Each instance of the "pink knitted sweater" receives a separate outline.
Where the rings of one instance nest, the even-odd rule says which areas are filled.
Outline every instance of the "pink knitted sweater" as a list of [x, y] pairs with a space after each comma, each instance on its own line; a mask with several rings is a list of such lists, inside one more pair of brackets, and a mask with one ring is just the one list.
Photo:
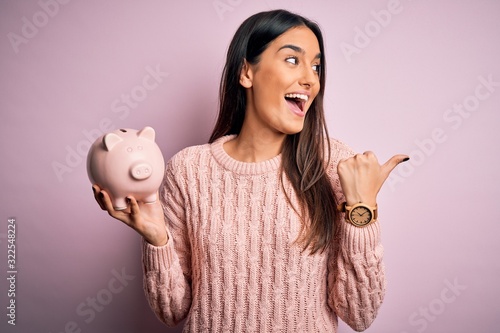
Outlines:
[[[213, 143], [187, 148], [177, 154], [168, 162], [162, 194], [169, 241], [165, 246], [156, 247], [143, 240], [144, 288], [150, 305], [160, 320], [172, 327], [186, 318], [184, 332], [337, 332], [337, 315], [356, 331], [362, 331], [372, 323], [382, 302], [385, 291], [385, 283], [378, 221], [364, 228], [357, 228], [341, 220], [336, 238], [329, 249], [321, 254], [310, 255], [295, 243], [300, 230], [300, 220], [287, 201], [280, 182], [281, 155], [266, 161], [255, 163], [245, 163], [234, 160], [223, 150], [223, 143], [235, 137], [225, 136]], [[344, 199], [336, 170], [337, 162], [354, 154], [342, 142], [331, 139], [332, 156], [328, 171], [339, 202]], [[296, 203], [290, 182], [285, 182], [285, 189]]]

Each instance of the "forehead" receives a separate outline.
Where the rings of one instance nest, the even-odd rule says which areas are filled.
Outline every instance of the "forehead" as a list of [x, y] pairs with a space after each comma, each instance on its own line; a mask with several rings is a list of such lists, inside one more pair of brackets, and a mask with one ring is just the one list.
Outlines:
[[291, 44], [299, 47], [303, 49], [307, 55], [311, 55], [313, 56], [319, 53], [320, 49], [318, 41], [314, 33], [308, 28], [304, 26], [298, 26], [290, 29], [278, 37], [271, 43], [270, 47], [277, 51], [284, 45]]

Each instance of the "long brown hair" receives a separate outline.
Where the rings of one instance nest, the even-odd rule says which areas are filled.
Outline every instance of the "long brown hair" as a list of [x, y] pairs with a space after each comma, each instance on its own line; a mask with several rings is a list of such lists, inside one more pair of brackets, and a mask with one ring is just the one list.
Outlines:
[[287, 135], [282, 150], [282, 171], [290, 181], [298, 199], [300, 207], [293, 207], [296, 211], [300, 210], [300, 215], [303, 221], [300, 242], [304, 245], [304, 249], [309, 248], [311, 254], [324, 251], [332, 242], [337, 218], [335, 196], [325, 168], [330, 158], [330, 147], [323, 106], [326, 67], [323, 37], [317, 24], [299, 15], [283, 10], [275, 10], [255, 14], [243, 22], [236, 32], [229, 46], [219, 90], [219, 115], [209, 141], [211, 143], [224, 135], [239, 134], [245, 117], [246, 101], [245, 89], [239, 84], [239, 76], [245, 59], [251, 64], [258, 64], [261, 54], [273, 40], [293, 27], [306, 26], [315, 34], [319, 44], [321, 55], [321, 63], [319, 75], [320, 83], [320, 91], [307, 112], [302, 131], [296, 134]]

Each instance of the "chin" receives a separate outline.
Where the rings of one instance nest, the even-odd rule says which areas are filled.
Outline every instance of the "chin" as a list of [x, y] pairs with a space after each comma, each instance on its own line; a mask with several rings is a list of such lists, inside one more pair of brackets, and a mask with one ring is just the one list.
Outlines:
[[283, 133], [289, 135], [293, 135], [301, 132], [303, 129], [304, 128], [303, 123], [301, 124], [296, 126], [292, 126], [284, 130]]

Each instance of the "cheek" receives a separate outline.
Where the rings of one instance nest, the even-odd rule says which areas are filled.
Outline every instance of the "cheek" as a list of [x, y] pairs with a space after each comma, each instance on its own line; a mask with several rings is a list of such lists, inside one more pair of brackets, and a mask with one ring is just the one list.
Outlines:
[[319, 86], [313, 90], [313, 92], [312, 96], [314, 96], [313, 102], [317, 97], [318, 95], [320, 90]]
[[259, 85], [255, 90], [256, 95], [258, 104], [270, 106], [268, 105], [273, 104], [284, 102], [284, 95], [283, 90], [280, 86], [275, 77], [271, 77], [263, 84]]

